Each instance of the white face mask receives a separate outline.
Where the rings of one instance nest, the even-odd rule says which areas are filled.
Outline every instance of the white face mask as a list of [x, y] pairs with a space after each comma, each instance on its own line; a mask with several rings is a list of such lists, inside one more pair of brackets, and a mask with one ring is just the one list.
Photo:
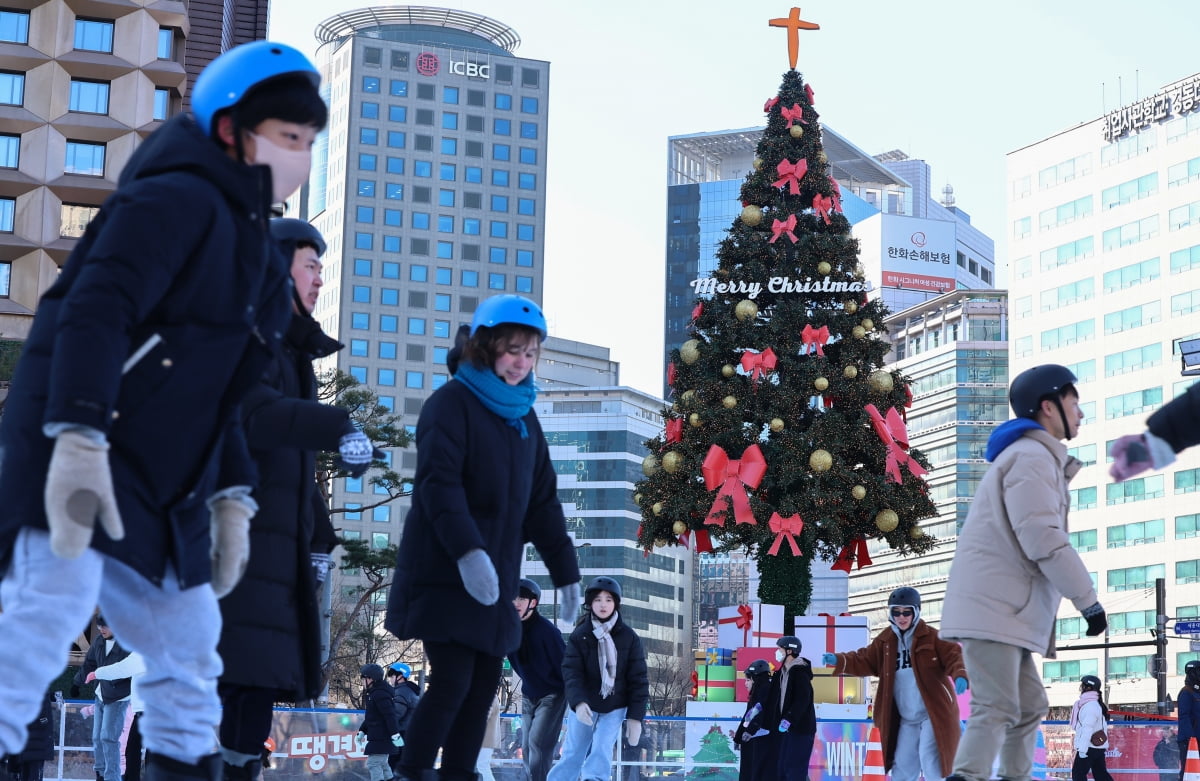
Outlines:
[[300, 187], [308, 178], [311, 168], [311, 149], [291, 150], [277, 145], [263, 136], [250, 133], [255, 143], [255, 158], [250, 164], [265, 165], [271, 169], [273, 188], [273, 203], [282, 203]]
[[777, 662], [781, 663], [785, 660], [786, 656], [786, 652], [782, 649], [778, 649], [775, 653], [775, 658]]

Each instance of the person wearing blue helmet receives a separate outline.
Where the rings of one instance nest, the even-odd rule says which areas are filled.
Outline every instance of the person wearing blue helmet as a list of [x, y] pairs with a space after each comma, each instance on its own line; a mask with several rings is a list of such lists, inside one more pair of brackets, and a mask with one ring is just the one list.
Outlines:
[[431, 667], [427, 685], [410, 722], [399, 774], [408, 780], [432, 777], [435, 758], [441, 750], [440, 781], [472, 781], [504, 655], [517, 651], [521, 641], [521, 621], [511, 604], [518, 594], [524, 542], [532, 542], [548, 569], [566, 613], [574, 616], [581, 602], [578, 563], [557, 496], [557, 483], [547, 444], [533, 407], [537, 395], [533, 370], [548, 329], [538, 304], [518, 295], [501, 295], [483, 301], [475, 312], [453, 379], [434, 392], [424, 404], [417, 423], [417, 462], [412, 501], [400, 543], [385, 625], [397, 638], [422, 640]]
[[[393, 701], [399, 725], [399, 731], [402, 737], [407, 736], [407, 729], [419, 699], [419, 690], [416, 684], [411, 681], [412, 671], [410, 665], [399, 661], [391, 664], [385, 670], [387, 680], [393, 691]], [[390, 756], [389, 763], [394, 775], [403, 755], [403, 745], [398, 752]]]
[[256, 41], [218, 56], [198, 77], [192, 92], [195, 114], [180, 114], [164, 123], [139, 145], [119, 175], [118, 185], [77, 243], [39, 305], [0, 422], [0, 483], [0, 569], [8, 570], [0, 588], [0, 670], [0, 754], [18, 751], [48, 683], [61, 673], [69, 646], [98, 603], [116, 635], [146, 662], [140, 686], [146, 705], [140, 727], [149, 756], [146, 781], [220, 778], [223, 767], [213, 739], [221, 714], [218, 692], [220, 615], [217, 598], [234, 587], [246, 565], [248, 524], [257, 507], [251, 495], [257, 478], [240, 420], [240, 402], [257, 383], [288, 327], [291, 295], [287, 264], [268, 237], [270, 211], [307, 177], [312, 140], [327, 119], [316, 70], [303, 54], [283, 44]]

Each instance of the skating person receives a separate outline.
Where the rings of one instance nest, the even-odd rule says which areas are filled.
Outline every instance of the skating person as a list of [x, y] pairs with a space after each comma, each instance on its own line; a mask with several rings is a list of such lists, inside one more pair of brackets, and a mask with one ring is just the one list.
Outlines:
[[1075, 755], [1072, 768], [1072, 781], [1086, 781], [1089, 771], [1095, 781], [1113, 781], [1106, 767], [1106, 751], [1109, 746], [1107, 735], [1108, 709], [1101, 696], [1101, 680], [1094, 675], [1084, 675], [1080, 680], [1080, 696], [1072, 708], [1069, 723], [1074, 731], [1074, 741]]
[[767, 721], [770, 710], [769, 696], [771, 684], [771, 668], [768, 662], [760, 659], [750, 663], [745, 670], [745, 676], [749, 691], [746, 711], [734, 734], [734, 743], [741, 753], [739, 775], [740, 781], [761, 781], [774, 777], [777, 771], [778, 759], [778, 744], [777, 733]]
[[0, 557], [9, 568], [0, 586], [0, 670], [0, 753], [18, 750], [48, 683], [62, 671], [71, 641], [97, 604], [124, 645], [144, 657], [142, 732], [149, 752], [146, 781], [220, 776], [221, 762], [213, 737], [220, 719], [217, 597], [231, 589], [245, 566], [255, 473], [239, 421], [239, 403], [259, 379], [289, 321], [288, 268], [268, 237], [270, 206], [292, 194], [308, 176], [312, 144], [328, 113], [318, 91], [319, 73], [301, 52], [279, 43], [257, 42], [236, 47], [214, 59], [198, 77], [191, 94], [193, 113], [173, 117], [142, 142], [121, 173], [117, 190], [108, 198], [40, 302], [0, 422], [0, 495]]
[[769, 712], [766, 721], [774, 726], [777, 733], [778, 758], [776, 777], [782, 781], [806, 781], [816, 732], [816, 718], [812, 683], [813, 675], [810, 661], [801, 656], [802, 644], [796, 636], [783, 636], [777, 640], [776, 658], [780, 668], [773, 674], [768, 697]]
[[565, 649], [562, 632], [538, 611], [541, 594], [540, 585], [529, 579], [522, 579], [514, 605], [522, 622], [522, 637], [520, 647], [508, 656], [513, 669], [521, 679], [523, 732], [521, 745], [524, 766], [530, 781], [545, 781], [552, 763], [566, 708], [562, 666]]
[[411, 721], [399, 773], [410, 780], [428, 777], [441, 750], [441, 781], [472, 781], [490, 705], [498, 685], [503, 657], [520, 647], [521, 624], [511, 602], [517, 597], [524, 542], [533, 542], [558, 587], [564, 610], [578, 611], [580, 577], [574, 548], [566, 529], [547, 443], [532, 407], [537, 394], [532, 371], [547, 333], [544, 315], [534, 302], [517, 295], [501, 295], [484, 300], [477, 309], [453, 379], [434, 392], [424, 403], [416, 428], [417, 463], [411, 509], [405, 521], [385, 624], [399, 639], [420, 638], [430, 662], [430, 677]]
[[367, 765], [370, 781], [389, 781], [393, 776], [387, 759], [404, 745], [395, 714], [392, 689], [384, 680], [383, 668], [376, 664], [367, 664], [361, 668], [361, 679], [363, 686], [363, 699], [364, 719], [359, 729], [357, 738], [361, 751], [367, 755]]
[[884, 768], [895, 781], [916, 781], [922, 774], [927, 781], [936, 781], [950, 774], [961, 731], [961, 726], [956, 695], [966, 691], [968, 684], [960, 646], [941, 639], [937, 631], [920, 619], [921, 596], [914, 588], [902, 587], [892, 592], [888, 600], [889, 625], [866, 648], [844, 653], [824, 653], [823, 663], [834, 668], [834, 674], [879, 677], [873, 712], [874, 724], [879, 730], [884, 756]]
[[1029, 779], [1032, 768], [1037, 730], [1048, 709], [1048, 699], [1033, 654], [1054, 655], [1054, 626], [1061, 599], [1068, 598], [1087, 620], [1087, 636], [1102, 634], [1108, 622], [1086, 567], [1071, 544], [1068, 531], [1069, 481], [1081, 467], [1062, 441], [1074, 438], [1083, 419], [1073, 373], [1063, 365], [1047, 364], [1025, 370], [1012, 381], [1008, 398], [1017, 417], [997, 427], [989, 439], [985, 457], [992, 462], [981, 482], [959, 537], [949, 576], [940, 627], [941, 637], [962, 642], [971, 685], [971, 712], [954, 761], [955, 780], [987, 781], [998, 753], [1001, 778]]
[[549, 770], [548, 781], [587, 781], [610, 778], [614, 748], [620, 739], [623, 725], [626, 741], [634, 746], [640, 742], [649, 693], [649, 686], [645, 653], [639, 636], [620, 618], [621, 588], [614, 578], [603, 576], [592, 579], [585, 593], [586, 614], [569, 638], [563, 664], [563, 672], [567, 702], [572, 712], [567, 715], [566, 736], [561, 759]]

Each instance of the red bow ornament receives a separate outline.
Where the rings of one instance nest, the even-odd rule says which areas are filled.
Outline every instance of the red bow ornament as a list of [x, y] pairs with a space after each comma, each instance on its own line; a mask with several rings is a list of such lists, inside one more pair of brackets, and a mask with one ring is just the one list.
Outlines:
[[673, 388], [677, 378], [677, 369], [675, 364], [672, 362], [668, 364], [666, 375], [667, 375], [667, 384]]
[[806, 98], [810, 105], [815, 105], [814, 98], [814, 92], [811, 85], [806, 84], [805, 88]]
[[799, 187], [800, 181], [807, 173], [808, 164], [806, 159], [801, 159], [794, 163], [784, 158], [777, 166], [777, 172], [781, 177], [772, 184], [776, 187], [788, 187], [791, 195], [798, 195], [800, 191]]
[[677, 443], [681, 441], [683, 428], [683, 418], [674, 418], [667, 421], [665, 428], [665, 437], [668, 444]]
[[797, 222], [797, 218], [795, 214], [791, 214], [786, 220], [773, 220], [772, 230], [773, 234], [768, 243], [775, 243], [781, 236], [786, 235], [794, 245], [799, 240], [794, 232]]
[[695, 549], [696, 553], [713, 552], [713, 547], [710, 536], [707, 530], [699, 529], [694, 531], [695, 537]]
[[786, 128], [791, 128], [794, 121], [798, 121], [802, 124], [808, 124], [803, 118], [803, 110], [800, 104], [796, 103], [790, 108], [782, 108], [780, 112], [782, 118], [787, 120]]
[[833, 201], [829, 197], [818, 194], [813, 197], [813, 209], [824, 221], [828, 225], [831, 221], [830, 216], [833, 205]]
[[834, 210], [838, 212], [842, 212], [841, 197], [841, 192], [840, 185], [834, 177], [830, 176], [827, 178], [831, 184], [834, 193], [831, 198]]
[[873, 428], [888, 450], [886, 468], [889, 480], [898, 484], [902, 482], [902, 474], [901, 467], [906, 466], [914, 476], [920, 477], [928, 473], [907, 451], [909, 444], [905, 425], [898, 411], [893, 407], [889, 407], [886, 418], [881, 414], [873, 404], [867, 404], [863, 409], [870, 417]]
[[778, 96], [768, 99], [765, 103], [763, 109], [764, 113], [769, 113], [772, 108], [779, 103], [780, 99]]
[[698, 320], [701, 315], [703, 311], [703, 302], [698, 302], [693, 309], [691, 315], [691, 320], [693, 323]]
[[755, 525], [755, 521], [745, 489], [753, 490], [758, 487], [766, 472], [768, 464], [757, 443], [744, 450], [741, 460], [730, 459], [724, 449], [714, 444], [710, 448], [702, 464], [702, 471], [707, 491], [719, 489], [704, 524], [724, 527], [725, 521], [723, 514], [725, 507], [724, 497], [728, 497], [736, 523]]
[[859, 570], [873, 563], [869, 555], [865, 538], [858, 536], [842, 548], [830, 570], [838, 570], [850, 573], [853, 563], [857, 562]]
[[747, 352], [743, 353], [740, 364], [743, 369], [750, 374], [752, 381], [757, 381], [767, 372], [774, 370], [777, 365], [777, 356], [770, 347], [759, 353]]
[[768, 552], [772, 557], [777, 555], [782, 542], [786, 539], [790, 546], [793, 556], [800, 556], [801, 552], [796, 540], [796, 535], [801, 534], [805, 524], [798, 513], [787, 518], [781, 517], [777, 512], [772, 514], [769, 523], [769, 528], [776, 536]]
[[907, 423], [907, 409], [912, 407], [913, 401], [913, 394], [910, 386], [906, 384], [904, 387], [906, 398], [904, 409], [901, 410], [901, 415], [905, 423]]
[[800, 355], [808, 355], [810, 346], [817, 356], [824, 357], [823, 346], [828, 342], [829, 336], [829, 331], [828, 326], [822, 326], [819, 328], [815, 328], [810, 324], [806, 324], [801, 333], [801, 337], [803, 348]]

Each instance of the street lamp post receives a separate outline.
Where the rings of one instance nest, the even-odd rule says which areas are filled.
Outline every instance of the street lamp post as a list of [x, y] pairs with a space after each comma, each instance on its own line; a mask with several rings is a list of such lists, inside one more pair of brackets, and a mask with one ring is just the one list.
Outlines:
[[[560, 618], [558, 604], [558, 589], [554, 588], [554, 608], [553, 610], [555, 623], [557, 628]], [[578, 560], [578, 551], [584, 548], [591, 547], [591, 542], [585, 542], [574, 546]], [[573, 625], [573, 618], [567, 623], [570, 629]]]

